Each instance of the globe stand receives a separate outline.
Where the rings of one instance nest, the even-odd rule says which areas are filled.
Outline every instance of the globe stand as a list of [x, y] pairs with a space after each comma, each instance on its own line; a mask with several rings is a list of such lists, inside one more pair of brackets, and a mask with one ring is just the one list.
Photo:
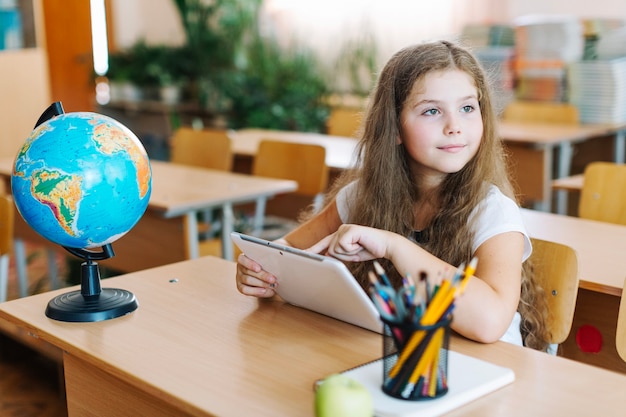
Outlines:
[[81, 265], [81, 289], [60, 295], [50, 300], [45, 312], [46, 316], [52, 319], [67, 322], [93, 322], [106, 320], [122, 316], [135, 310], [139, 306], [135, 297], [131, 292], [122, 289], [108, 288], [101, 289], [100, 274], [96, 260], [110, 259], [114, 254], [111, 244], [104, 245], [101, 252], [94, 252], [83, 249], [63, 247], [74, 255], [85, 260]]

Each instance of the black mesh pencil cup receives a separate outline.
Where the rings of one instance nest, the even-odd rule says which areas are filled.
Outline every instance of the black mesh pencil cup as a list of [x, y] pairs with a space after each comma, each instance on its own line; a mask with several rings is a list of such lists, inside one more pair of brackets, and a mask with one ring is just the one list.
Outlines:
[[448, 315], [432, 325], [421, 325], [413, 323], [393, 323], [383, 319], [384, 324], [383, 345], [383, 382], [382, 389], [386, 394], [399, 399], [416, 401], [439, 398], [448, 392], [448, 351], [451, 316]]

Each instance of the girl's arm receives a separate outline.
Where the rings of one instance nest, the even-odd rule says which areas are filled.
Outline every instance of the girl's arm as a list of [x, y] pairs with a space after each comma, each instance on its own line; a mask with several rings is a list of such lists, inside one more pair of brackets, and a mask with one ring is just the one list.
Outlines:
[[[323, 210], [307, 221], [277, 241], [285, 245], [303, 249], [312, 245], [324, 237], [335, 232], [341, 223], [334, 199]], [[260, 297], [271, 297], [275, 295], [274, 288], [276, 284], [276, 277], [264, 270], [260, 264], [242, 254], [237, 258], [236, 284], [238, 289], [242, 294]]]
[[[523, 235], [517, 232], [506, 232], [490, 238], [479, 247], [474, 255], [478, 258], [478, 265], [474, 277], [470, 279], [463, 294], [455, 303], [452, 327], [455, 331], [468, 338], [485, 343], [497, 341], [506, 331], [511, 322], [518, 305], [521, 285], [522, 261], [524, 240]], [[450, 265], [426, 251], [407, 239], [395, 233], [357, 225], [342, 225], [336, 233], [323, 239], [308, 249], [315, 252], [324, 252], [341, 260], [352, 262], [383, 258], [389, 259], [401, 274], [408, 273], [416, 277], [419, 271], [425, 271], [430, 279], [436, 280], [444, 276], [452, 276], [458, 265]]]

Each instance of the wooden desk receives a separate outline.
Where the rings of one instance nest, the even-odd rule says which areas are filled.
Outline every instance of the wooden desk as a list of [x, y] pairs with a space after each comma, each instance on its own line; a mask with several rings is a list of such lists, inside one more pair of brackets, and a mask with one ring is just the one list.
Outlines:
[[252, 157], [256, 154], [259, 143], [264, 139], [270, 139], [302, 143], [311, 143], [321, 145], [326, 149], [326, 163], [329, 168], [336, 170], [343, 170], [352, 166], [355, 161], [354, 154], [358, 141], [353, 138], [305, 132], [271, 130], [263, 129], [240, 129], [242, 130], [232, 131], [229, 135], [232, 141], [233, 152], [237, 155]]
[[580, 287], [594, 291], [621, 297], [622, 290], [626, 273], [626, 226], [556, 214], [527, 209], [522, 209], [522, 215], [527, 229], [531, 237], [558, 242], [570, 246], [576, 250], [579, 260]]
[[[106, 287], [118, 287], [132, 291], [137, 297], [140, 308], [127, 316], [97, 323], [66, 323], [47, 319], [43, 313], [47, 302], [62, 291], [41, 294], [0, 304], [0, 319], [17, 326], [32, 337], [62, 349], [69, 416], [96, 415], [134, 416], [313, 416], [314, 380], [382, 356], [380, 335], [274, 300], [259, 300], [239, 294], [234, 285], [235, 264], [218, 258], [206, 257], [104, 280]], [[502, 342], [486, 346], [454, 336], [450, 343], [453, 350], [514, 369], [516, 382], [451, 412], [448, 416], [503, 416], [622, 415], [626, 376]]]
[[[594, 138], [614, 135], [614, 153], [616, 162], [624, 161], [626, 137], [625, 125], [570, 125], [515, 123], [499, 121], [498, 130], [512, 155], [512, 175], [524, 197], [538, 202], [538, 208], [545, 211], [552, 211], [552, 179], [570, 176], [573, 148], [574, 144]], [[331, 169], [338, 171], [351, 167], [355, 160], [356, 139], [312, 133], [280, 131], [260, 129], [241, 129], [230, 133], [235, 156], [251, 159], [255, 155], [260, 141], [265, 138], [307, 143], [321, 144], [327, 151], [327, 164]], [[557, 210], [560, 214], [565, 212], [568, 196], [560, 190], [557, 194]], [[558, 156], [555, 167], [553, 161], [556, 151]], [[529, 173], [538, 173], [541, 175], [529, 175]]]
[[[579, 361], [626, 373], [626, 364], [617, 354], [615, 343], [618, 310], [626, 273], [626, 226], [531, 210], [523, 209], [521, 213], [530, 236], [561, 243], [568, 245], [576, 250], [579, 262], [579, 288], [572, 330], [568, 338], [561, 346], [563, 356]], [[603, 342], [601, 351], [597, 353], [584, 352], [577, 346], [576, 333], [581, 326], [590, 324], [597, 328], [602, 336]]]
[[[551, 211], [552, 195], [551, 190], [552, 180], [570, 175], [573, 150], [573, 144], [591, 139], [614, 135], [614, 158], [615, 162], [623, 163], [625, 158], [626, 138], [626, 125], [585, 124], [575, 125], [516, 123], [500, 121], [498, 127], [500, 135], [505, 142], [512, 155], [511, 160], [515, 164], [512, 168], [513, 177], [522, 193], [531, 200], [539, 202], [538, 209], [545, 211]], [[567, 197], [564, 191], [557, 191], [557, 213], [566, 213]], [[555, 168], [553, 162], [555, 150], [558, 150], [558, 158]], [[531, 173], [542, 173], [538, 177]]]
[[[182, 260], [195, 258], [199, 256], [197, 213], [207, 208], [220, 208], [222, 212], [222, 254], [227, 259], [233, 259], [233, 250], [230, 238], [234, 220], [233, 205], [242, 203], [255, 202], [257, 206], [256, 223], [263, 220], [265, 201], [276, 194], [290, 192], [297, 189], [296, 181], [265, 178], [175, 164], [151, 160], [153, 187], [147, 211], [135, 227], [126, 235], [113, 244], [116, 256], [100, 263], [122, 271], [128, 272]], [[15, 236], [47, 244], [51, 244], [34, 232], [18, 215], [15, 230]], [[5, 158], [0, 160], [0, 174], [7, 182], [8, 189], [13, 166], [13, 160]]]
[[[581, 192], [584, 184], [584, 174], [578, 174], [562, 178], [556, 179], [552, 182], [552, 188], [556, 190], [573, 191]], [[559, 214], [565, 214], [564, 212]]]

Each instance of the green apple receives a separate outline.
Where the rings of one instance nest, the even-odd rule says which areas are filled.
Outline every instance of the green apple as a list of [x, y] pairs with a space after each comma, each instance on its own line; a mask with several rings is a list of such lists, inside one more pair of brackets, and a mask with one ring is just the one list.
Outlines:
[[359, 382], [343, 374], [333, 374], [324, 379], [317, 388], [315, 395], [315, 417], [371, 417], [374, 415], [372, 398], [370, 393], [366, 387]]

